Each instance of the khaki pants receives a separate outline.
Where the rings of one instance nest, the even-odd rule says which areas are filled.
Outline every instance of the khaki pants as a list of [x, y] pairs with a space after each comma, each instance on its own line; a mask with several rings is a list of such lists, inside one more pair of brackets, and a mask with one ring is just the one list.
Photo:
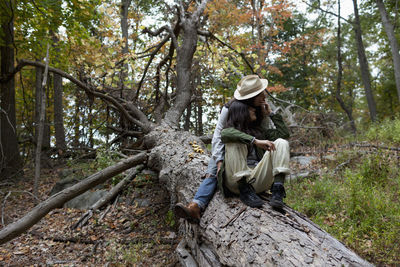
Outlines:
[[255, 168], [250, 168], [247, 164], [247, 158], [248, 150], [246, 145], [241, 143], [229, 143], [225, 144], [225, 172], [226, 176], [225, 183], [228, 189], [234, 193], [239, 194], [238, 186], [238, 182], [241, 178], [246, 177], [247, 182], [252, 185], [256, 192], [259, 193], [269, 189], [274, 181], [274, 176], [280, 173], [289, 174], [290, 172], [289, 166], [290, 154], [288, 141], [279, 138], [274, 142], [276, 150], [271, 152], [266, 151], [261, 161], [257, 164]]

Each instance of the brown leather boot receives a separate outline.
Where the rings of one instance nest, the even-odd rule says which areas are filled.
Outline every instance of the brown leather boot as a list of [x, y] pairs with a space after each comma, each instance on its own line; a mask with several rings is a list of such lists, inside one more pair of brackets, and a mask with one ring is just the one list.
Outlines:
[[186, 206], [181, 203], [177, 203], [174, 208], [175, 212], [175, 215], [180, 218], [183, 218], [187, 220], [191, 223], [193, 223], [198, 224], [200, 220], [200, 208], [197, 203], [191, 202]]

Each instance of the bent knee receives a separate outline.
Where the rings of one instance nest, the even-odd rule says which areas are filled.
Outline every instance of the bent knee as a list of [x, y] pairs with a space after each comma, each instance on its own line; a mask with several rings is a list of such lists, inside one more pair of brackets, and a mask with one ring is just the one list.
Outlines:
[[280, 147], [279, 148], [289, 149], [289, 142], [287, 140], [280, 138], [279, 138], [275, 140], [274, 143], [276, 148]]

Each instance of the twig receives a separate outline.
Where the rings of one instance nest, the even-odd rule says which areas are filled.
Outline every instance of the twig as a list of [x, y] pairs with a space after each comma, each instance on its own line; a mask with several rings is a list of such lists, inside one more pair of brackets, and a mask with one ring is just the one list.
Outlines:
[[1, 218], [3, 227], [5, 226], [4, 219], [4, 211], [7, 198], [13, 193], [26, 193], [30, 195], [36, 199], [38, 202], [39, 200], [35, 195], [28, 191], [9, 191], [7, 195], [5, 197], [2, 204], [2, 216]]
[[345, 146], [347, 146], [365, 147], [366, 147], [378, 149], [382, 149], [396, 151], [400, 151], [400, 148], [396, 147], [392, 147], [382, 146], [370, 144], [363, 144], [351, 143]]
[[236, 220], [247, 208], [247, 206], [245, 206], [243, 207], [225, 224], [221, 226], [221, 228], [225, 228], [226, 227], [232, 222]]
[[132, 180], [143, 167], [143, 165], [140, 165], [134, 169], [122, 180], [114, 187], [103, 197], [93, 204], [87, 212], [83, 215], [81, 217], [71, 228], [73, 229], [80, 228], [85, 225], [88, 221], [93, 215], [94, 211], [95, 211], [103, 206], [116, 196], [120, 191], [124, 189], [124, 188], [128, 183], [132, 181]]
[[339, 170], [346, 165], [347, 165], [354, 159], [350, 159], [340, 164], [336, 167], [335, 168], [335, 169], [333, 170], [335, 174], [338, 170]]
[[99, 217], [99, 221], [103, 220], [103, 219], [108, 212], [110, 210], [111, 206], [108, 206], [101, 216]]

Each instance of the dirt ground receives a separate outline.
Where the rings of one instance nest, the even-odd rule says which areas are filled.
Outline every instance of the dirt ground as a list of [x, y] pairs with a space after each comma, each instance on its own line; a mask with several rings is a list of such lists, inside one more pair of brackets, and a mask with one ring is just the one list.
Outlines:
[[[86, 226], [74, 230], [70, 229], [86, 211], [81, 210], [64, 208], [53, 210], [38, 223], [31, 228], [24, 234], [0, 246], [0, 266], [181, 266], [174, 252], [179, 240], [175, 218], [169, 210], [170, 205], [168, 193], [152, 176], [148, 175], [134, 180], [117, 200], [93, 215]], [[28, 192], [32, 192], [33, 184], [33, 171], [25, 170], [24, 177], [18, 178], [13, 181], [4, 181], [0, 183], [1, 203], [1, 228], [21, 217], [34, 207], [35, 199]], [[57, 180], [60, 169], [47, 170], [42, 171], [39, 200], [45, 200]]]

